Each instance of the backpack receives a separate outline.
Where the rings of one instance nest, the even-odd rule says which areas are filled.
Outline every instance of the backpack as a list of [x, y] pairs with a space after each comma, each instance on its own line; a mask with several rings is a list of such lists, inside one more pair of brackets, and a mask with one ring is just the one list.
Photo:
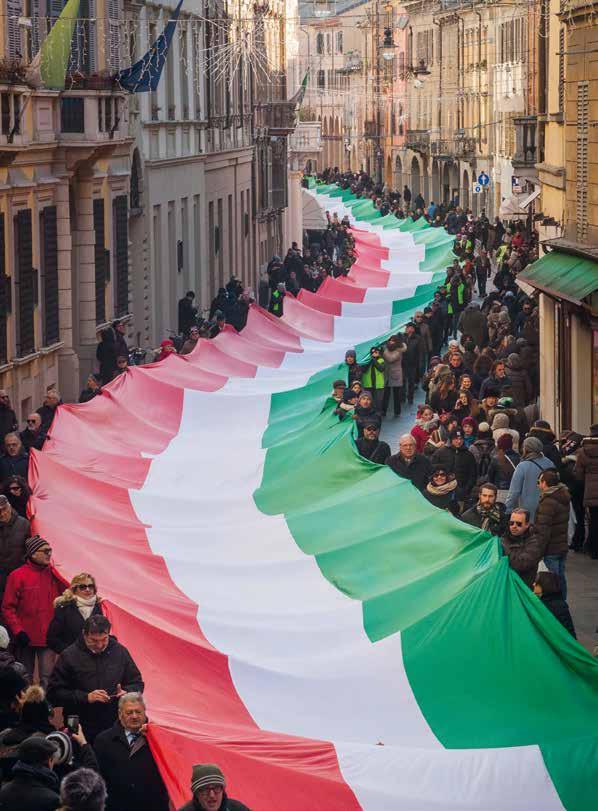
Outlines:
[[485, 451], [479, 455], [480, 457], [478, 465], [478, 476], [476, 482], [478, 486], [488, 481], [488, 474], [491, 461], [491, 451]]

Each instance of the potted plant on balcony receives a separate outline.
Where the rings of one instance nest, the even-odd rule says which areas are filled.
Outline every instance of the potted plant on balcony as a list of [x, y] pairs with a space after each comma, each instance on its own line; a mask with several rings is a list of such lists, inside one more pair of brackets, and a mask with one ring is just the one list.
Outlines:
[[113, 73], [109, 70], [102, 70], [89, 75], [86, 79], [86, 89], [91, 90], [112, 90], [115, 82]]
[[21, 59], [5, 57], [0, 59], [0, 83], [9, 84], [16, 84], [23, 85], [29, 84], [28, 79], [28, 67]]

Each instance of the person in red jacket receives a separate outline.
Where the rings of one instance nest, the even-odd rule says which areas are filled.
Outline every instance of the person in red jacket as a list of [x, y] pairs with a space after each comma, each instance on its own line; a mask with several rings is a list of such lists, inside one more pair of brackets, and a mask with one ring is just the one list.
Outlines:
[[65, 585], [59, 578], [51, 564], [52, 549], [47, 541], [38, 534], [25, 541], [25, 564], [12, 572], [8, 577], [2, 604], [2, 611], [6, 624], [11, 632], [16, 646], [16, 657], [24, 666], [32, 677], [37, 659], [40, 682], [45, 689], [56, 658], [55, 654], [47, 645], [47, 630], [54, 613], [54, 601], [65, 589]]
[[411, 431], [411, 435], [416, 439], [416, 453], [424, 453], [424, 449], [432, 433], [438, 427], [439, 421], [438, 416], [429, 405], [424, 405], [419, 408], [415, 424]]

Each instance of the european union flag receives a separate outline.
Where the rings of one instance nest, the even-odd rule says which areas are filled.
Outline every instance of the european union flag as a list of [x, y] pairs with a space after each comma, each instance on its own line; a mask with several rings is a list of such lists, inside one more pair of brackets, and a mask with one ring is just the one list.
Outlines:
[[122, 88], [133, 93], [156, 91], [158, 86], [178, 19], [183, 0], [180, 0], [171, 18], [167, 24], [163, 32], [152, 45], [147, 53], [137, 62], [129, 68], [118, 73], [116, 78]]

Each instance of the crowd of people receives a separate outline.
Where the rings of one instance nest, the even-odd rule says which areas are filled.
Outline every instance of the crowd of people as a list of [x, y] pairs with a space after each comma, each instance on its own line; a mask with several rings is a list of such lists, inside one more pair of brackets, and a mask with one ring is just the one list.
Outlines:
[[[354, 349], [346, 353], [347, 376], [334, 382], [332, 397], [338, 418], [355, 420], [358, 452], [370, 461], [389, 466], [397, 475], [409, 480], [430, 503], [470, 525], [499, 536], [510, 565], [572, 634], [576, 635], [567, 603], [566, 557], [571, 549], [598, 558], [598, 425], [593, 426], [588, 437], [566, 430], [558, 439], [547, 422], [539, 418], [539, 315], [536, 301], [524, 293], [516, 283], [518, 273], [537, 257], [537, 238], [528, 223], [506, 226], [497, 218], [492, 226], [483, 212], [478, 218], [455, 203], [448, 206], [426, 205], [420, 194], [413, 201], [407, 186], [402, 195], [377, 186], [365, 173], [351, 174], [331, 170], [321, 177], [326, 182], [335, 182], [359, 196], [372, 199], [382, 216], [393, 212], [398, 218], [421, 217], [454, 235], [454, 260], [428, 306], [415, 312], [404, 328], [371, 349], [368, 358], [358, 360]], [[400, 416], [403, 403], [411, 404], [421, 397], [412, 429], [401, 437], [395, 454], [380, 437], [383, 419]], [[351, 246], [350, 227], [343, 221], [339, 227], [350, 233], [342, 242]], [[340, 225], [330, 217], [329, 229], [334, 235]]]
[[[413, 313], [411, 320], [360, 358], [352, 348], [345, 355], [345, 374], [334, 382], [330, 405], [340, 420], [354, 420], [357, 450], [363, 457], [410, 481], [432, 505], [479, 529], [499, 537], [511, 567], [572, 635], [576, 635], [567, 601], [566, 557], [571, 549], [598, 558], [598, 424], [587, 438], [568, 430], [557, 439], [549, 424], [539, 417], [539, 329], [537, 304], [517, 287], [517, 273], [536, 257], [536, 240], [529, 228], [489, 223], [483, 214], [476, 218], [456, 204], [444, 208], [411, 196], [406, 187], [401, 195], [376, 186], [367, 175], [330, 172], [324, 177], [373, 200], [381, 214], [421, 217], [455, 235], [455, 258], [427, 306]], [[27, 512], [29, 451], [42, 448], [61, 398], [55, 387], [50, 387], [41, 406], [19, 427], [7, 393], [0, 390], [0, 439], [5, 450], [0, 459], [0, 605], [4, 626], [0, 626], [0, 809], [19, 811], [169, 811], [172, 807], [148, 742], [143, 677], [130, 652], [115, 638], [93, 575], [82, 571], [66, 584], [52, 565], [52, 544], [32, 531]], [[328, 228], [309, 246], [292, 245], [283, 261], [274, 256], [261, 280], [257, 298], [275, 316], [283, 315], [285, 295], [296, 295], [302, 287], [315, 291], [327, 276], [346, 276], [356, 258], [350, 222], [327, 212]], [[191, 291], [179, 301], [179, 342], [163, 343], [158, 358], [192, 351], [200, 337], [213, 338], [229, 323], [241, 331], [254, 294], [234, 279], [213, 300], [207, 320], [200, 316]], [[103, 332], [97, 355], [98, 371], [90, 376], [79, 400], [84, 403], [102, 394], [102, 387], [126, 370], [130, 360], [123, 324], [117, 322]], [[183, 810], [242, 811], [247, 807], [227, 796], [225, 776], [216, 764], [193, 766], [190, 801]], [[398, 418], [406, 404], [417, 404], [416, 418], [394, 451], [380, 436], [384, 420]]]

